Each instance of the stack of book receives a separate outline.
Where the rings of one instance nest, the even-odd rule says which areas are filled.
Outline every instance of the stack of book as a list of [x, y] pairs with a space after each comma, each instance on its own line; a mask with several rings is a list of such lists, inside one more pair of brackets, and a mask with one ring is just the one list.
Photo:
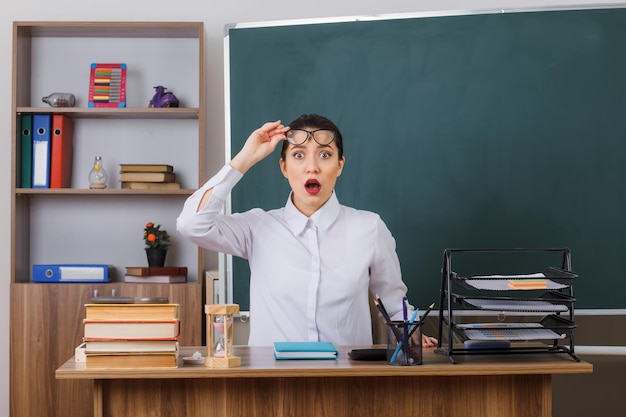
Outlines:
[[122, 189], [181, 189], [180, 184], [176, 182], [176, 176], [172, 165], [164, 164], [120, 164], [120, 180]]
[[114, 303], [110, 304], [100, 303], [85, 304], [84, 334], [83, 338], [86, 368], [130, 368], [177, 367], [177, 361], [179, 350], [178, 336], [180, 332], [179, 305], [171, 303]]
[[131, 283], [185, 283], [187, 279], [188, 268], [183, 266], [168, 266], [164, 267], [126, 267], [126, 272], [124, 278], [124, 282]]

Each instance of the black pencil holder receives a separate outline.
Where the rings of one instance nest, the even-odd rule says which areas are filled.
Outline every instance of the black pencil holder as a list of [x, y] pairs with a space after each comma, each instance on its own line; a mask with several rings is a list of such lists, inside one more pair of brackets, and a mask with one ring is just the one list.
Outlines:
[[422, 322], [416, 322], [412, 323], [403, 321], [386, 322], [387, 328], [387, 361], [389, 365], [401, 366], [422, 365]]

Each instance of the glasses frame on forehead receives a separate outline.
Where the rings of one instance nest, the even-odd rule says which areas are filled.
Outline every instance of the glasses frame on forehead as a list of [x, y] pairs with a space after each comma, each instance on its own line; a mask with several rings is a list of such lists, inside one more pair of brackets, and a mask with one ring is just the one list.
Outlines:
[[[326, 146], [331, 144], [335, 140], [336, 136], [336, 132], [330, 129], [318, 129], [310, 131], [305, 129], [290, 129], [286, 134], [288, 142], [296, 146], [304, 144], [311, 136], [317, 144], [321, 146]], [[328, 132], [332, 134], [332, 136], [330, 140], [326, 142], [318, 140], [316, 136], [316, 132]], [[306, 134], [303, 141], [297, 142], [295, 141], [293, 135], [292, 137], [292, 132], [305, 132]]]

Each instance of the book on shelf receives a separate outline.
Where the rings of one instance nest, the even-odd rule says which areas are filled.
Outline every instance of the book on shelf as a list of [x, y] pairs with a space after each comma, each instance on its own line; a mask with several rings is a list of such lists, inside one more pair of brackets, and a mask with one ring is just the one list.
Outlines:
[[121, 188], [124, 189], [140, 190], [149, 189], [181, 189], [180, 183], [174, 182], [150, 182], [128, 181], [121, 181]]
[[85, 350], [85, 354], [112, 353], [174, 353], [178, 352], [179, 344], [178, 340], [89, 340], [84, 342]]
[[146, 276], [128, 275], [124, 275], [124, 282], [129, 283], [186, 283], [187, 279], [186, 275], [154, 275]]
[[188, 272], [188, 268], [185, 266], [174, 266], [154, 267], [134, 266], [126, 267], [126, 275], [142, 276], [144, 277], [148, 276], [161, 275], [182, 275], [186, 276]]
[[180, 333], [180, 320], [129, 320], [125, 319], [113, 320], [102, 320], [84, 319], [84, 336], [83, 340], [118, 339], [130, 340], [145, 339], [158, 339], [162, 340], [173, 339], [177, 339]]
[[173, 172], [174, 170], [173, 166], [168, 164], [119, 164], [120, 169], [120, 173], [125, 172]]
[[109, 369], [114, 368], [160, 368], [164, 367], [169, 368], [173, 368], [177, 367], [178, 352], [174, 353], [138, 353], [118, 354], [114, 353], [94, 354], [86, 354], [85, 361], [85, 368], [91, 368]]
[[274, 355], [276, 359], [336, 359], [338, 355], [338, 352], [334, 345], [330, 342], [274, 342]]
[[189, 269], [185, 266], [176, 266], [154, 267], [132, 266], [126, 268], [126, 275], [142, 276], [163, 275], [187, 275]]
[[171, 172], [120, 172], [119, 182], [175, 182], [176, 178], [175, 173]]
[[90, 303], [85, 305], [85, 320], [174, 320], [179, 319], [179, 304], [171, 303], [157, 303], [153, 304], [147, 303], [123, 304]]

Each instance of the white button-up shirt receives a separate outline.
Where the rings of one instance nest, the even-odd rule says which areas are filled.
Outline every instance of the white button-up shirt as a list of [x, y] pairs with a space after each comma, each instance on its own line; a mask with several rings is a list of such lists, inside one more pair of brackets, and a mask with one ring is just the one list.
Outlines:
[[[401, 278], [400, 264], [395, 249], [395, 241], [385, 224], [377, 214], [340, 205], [334, 193], [328, 202], [309, 218], [302, 214], [289, 198], [285, 207], [267, 212], [261, 209], [227, 215], [220, 214], [226, 197], [243, 175], [227, 164], [219, 173], [188, 198], [177, 220], [177, 230], [194, 243], [209, 250], [225, 253], [248, 259], [250, 268], [250, 345], [268, 346], [277, 341], [330, 341], [338, 345], [371, 345], [372, 337], [368, 292], [379, 295], [393, 320], [402, 318], [402, 299], [406, 294], [407, 288]], [[210, 199], [201, 211], [196, 210], [205, 191], [213, 189]]]

